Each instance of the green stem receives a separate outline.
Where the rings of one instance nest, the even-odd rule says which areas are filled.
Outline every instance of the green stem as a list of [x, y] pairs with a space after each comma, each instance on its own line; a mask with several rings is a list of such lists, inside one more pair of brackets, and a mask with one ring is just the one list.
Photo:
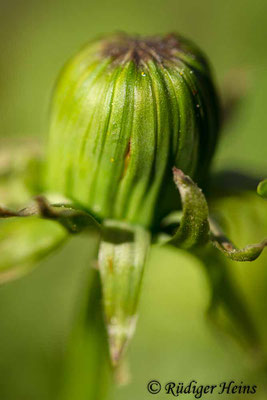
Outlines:
[[73, 328], [69, 340], [66, 357], [65, 372], [63, 378], [63, 385], [60, 400], [71, 400], [75, 399], [84, 400], [103, 400], [106, 395], [110, 380], [110, 368], [108, 354], [106, 334], [104, 325], [101, 300], [101, 291], [99, 275], [98, 271], [91, 268], [84, 280], [73, 323]]

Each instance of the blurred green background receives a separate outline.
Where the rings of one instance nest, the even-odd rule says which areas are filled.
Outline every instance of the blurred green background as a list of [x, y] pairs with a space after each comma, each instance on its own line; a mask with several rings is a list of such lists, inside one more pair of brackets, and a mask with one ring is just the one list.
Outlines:
[[[145, 34], [177, 31], [193, 39], [205, 50], [211, 60], [218, 86], [223, 91], [224, 83], [239, 80], [242, 99], [238, 114], [224, 132], [215, 162], [215, 169], [234, 168], [266, 175], [267, 167], [267, 118], [266, 107], [267, 79], [266, 24], [267, 0], [189, 0], [185, 1], [165, 0], [108, 1], [32, 0], [0, 0], [0, 142], [32, 136], [45, 143], [47, 133], [49, 100], [55, 79], [64, 62], [89, 39], [101, 33], [117, 30]], [[109, 395], [110, 400], [133, 400], [150, 398], [145, 386], [150, 379], [157, 379], [164, 384], [169, 380], [186, 381], [193, 379], [211, 385], [228, 379], [259, 385], [258, 399], [266, 399], [265, 376], [255, 368], [256, 362], [233, 339], [217, 336], [204, 318], [209, 298], [209, 290], [203, 266], [189, 255], [172, 250], [154, 248], [151, 253], [145, 278], [138, 329], [129, 351], [131, 378], [130, 385], [122, 387], [113, 386]], [[71, 328], [77, 300], [90, 266], [90, 259], [88, 239], [73, 240], [64, 251], [60, 251], [44, 262], [28, 277], [0, 288], [0, 400], [55, 400], [61, 390], [64, 350]], [[266, 254], [254, 264], [241, 267], [235, 263], [230, 263], [257, 322], [261, 321], [260, 331], [265, 335], [267, 323], [264, 313], [264, 299], [267, 295]], [[243, 244], [259, 239], [265, 234], [257, 226], [252, 230], [243, 234]], [[258, 291], [262, 294], [260, 299], [251, 303]], [[251, 287], [252, 269], [256, 276]], [[79, 394], [71, 400], [84, 400]], [[162, 393], [155, 398], [166, 398]], [[244, 79], [247, 89], [243, 91]], [[85, 374], [78, 370], [76, 374]]]

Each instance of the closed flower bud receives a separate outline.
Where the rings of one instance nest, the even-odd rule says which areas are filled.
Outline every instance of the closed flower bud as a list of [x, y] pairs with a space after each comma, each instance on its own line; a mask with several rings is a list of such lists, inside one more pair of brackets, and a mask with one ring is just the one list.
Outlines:
[[53, 99], [48, 158], [47, 182], [49, 191], [60, 193], [71, 199], [74, 203], [95, 216], [101, 221], [101, 240], [98, 257], [98, 264], [102, 284], [103, 306], [109, 341], [111, 360], [114, 366], [119, 363], [133, 333], [138, 314], [137, 308], [145, 262], [151, 241], [150, 229], [156, 229], [164, 215], [176, 208], [179, 202], [172, 175], [173, 166], [179, 168], [198, 182], [206, 176], [215, 147], [218, 133], [218, 106], [209, 68], [204, 56], [194, 45], [183, 38], [174, 34], [163, 37], [141, 38], [118, 34], [91, 42], [66, 65], [58, 81]]
[[53, 99], [49, 146], [47, 182], [49, 190], [63, 194], [101, 219], [116, 219], [150, 228], [158, 223], [159, 218], [174, 208], [172, 200], [172, 167], [175, 166], [199, 182], [207, 173], [215, 147], [218, 134], [218, 104], [208, 64], [204, 56], [194, 44], [175, 34], [162, 37], [141, 38], [118, 34], [91, 42], [67, 63], [59, 78]]

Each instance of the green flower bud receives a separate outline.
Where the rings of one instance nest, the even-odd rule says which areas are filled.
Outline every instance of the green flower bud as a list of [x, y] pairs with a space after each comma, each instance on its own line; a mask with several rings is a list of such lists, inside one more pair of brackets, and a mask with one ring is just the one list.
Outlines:
[[198, 182], [206, 176], [217, 140], [219, 122], [218, 104], [208, 64], [201, 51], [192, 43], [176, 34], [147, 38], [131, 37], [124, 34], [117, 34], [91, 42], [67, 63], [59, 78], [53, 99], [48, 158], [47, 182], [49, 190], [63, 194], [101, 219], [117, 219], [148, 227], [156, 225], [160, 217], [175, 208], [172, 201], [174, 187], [172, 177], [172, 167], [175, 166]]
[[[133, 333], [138, 313], [137, 309], [145, 263], [151, 240], [150, 229], [158, 227], [162, 217], [179, 206], [172, 174], [173, 166], [183, 170], [180, 174], [176, 171], [182, 185], [189, 181], [195, 194], [191, 200], [191, 191], [180, 197], [192, 204], [199, 195], [199, 189], [184, 174], [189, 175], [199, 183], [207, 174], [218, 136], [219, 117], [218, 104], [208, 64], [200, 50], [190, 42], [175, 34], [163, 37], [139, 38], [118, 34], [91, 42], [66, 65], [57, 84], [53, 101], [48, 157], [47, 181], [49, 190], [66, 196], [79, 206], [101, 220], [101, 240], [98, 257], [98, 265], [101, 277], [104, 315], [108, 334], [111, 359], [114, 366], [119, 363]], [[198, 243], [202, 232], [206, 235], [207, 220], [206, 210], [199, 212], [193, 225], [196, 231], [187, 241], [188, 226], [193, 217], [190, 213], [191, 205], [185, 214], [190, 214], [189, 220], [182, 223], [175, 243], [183, 238], [187, 246]]]

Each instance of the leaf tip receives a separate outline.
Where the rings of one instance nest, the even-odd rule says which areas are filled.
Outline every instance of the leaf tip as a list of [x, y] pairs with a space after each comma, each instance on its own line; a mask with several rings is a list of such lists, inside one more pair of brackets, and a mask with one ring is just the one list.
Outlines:
[[108, 332], [109, 346], [111, 361], [113, 367], [117, 367], [121, 362], [123, 358], [125, 351], [132, 336], [135, 330], [137, 317], [135, 315], [130, 318], [126, 320], [125, 323], [121, 323], [121, 321], [114, 321], [108, 325]]

